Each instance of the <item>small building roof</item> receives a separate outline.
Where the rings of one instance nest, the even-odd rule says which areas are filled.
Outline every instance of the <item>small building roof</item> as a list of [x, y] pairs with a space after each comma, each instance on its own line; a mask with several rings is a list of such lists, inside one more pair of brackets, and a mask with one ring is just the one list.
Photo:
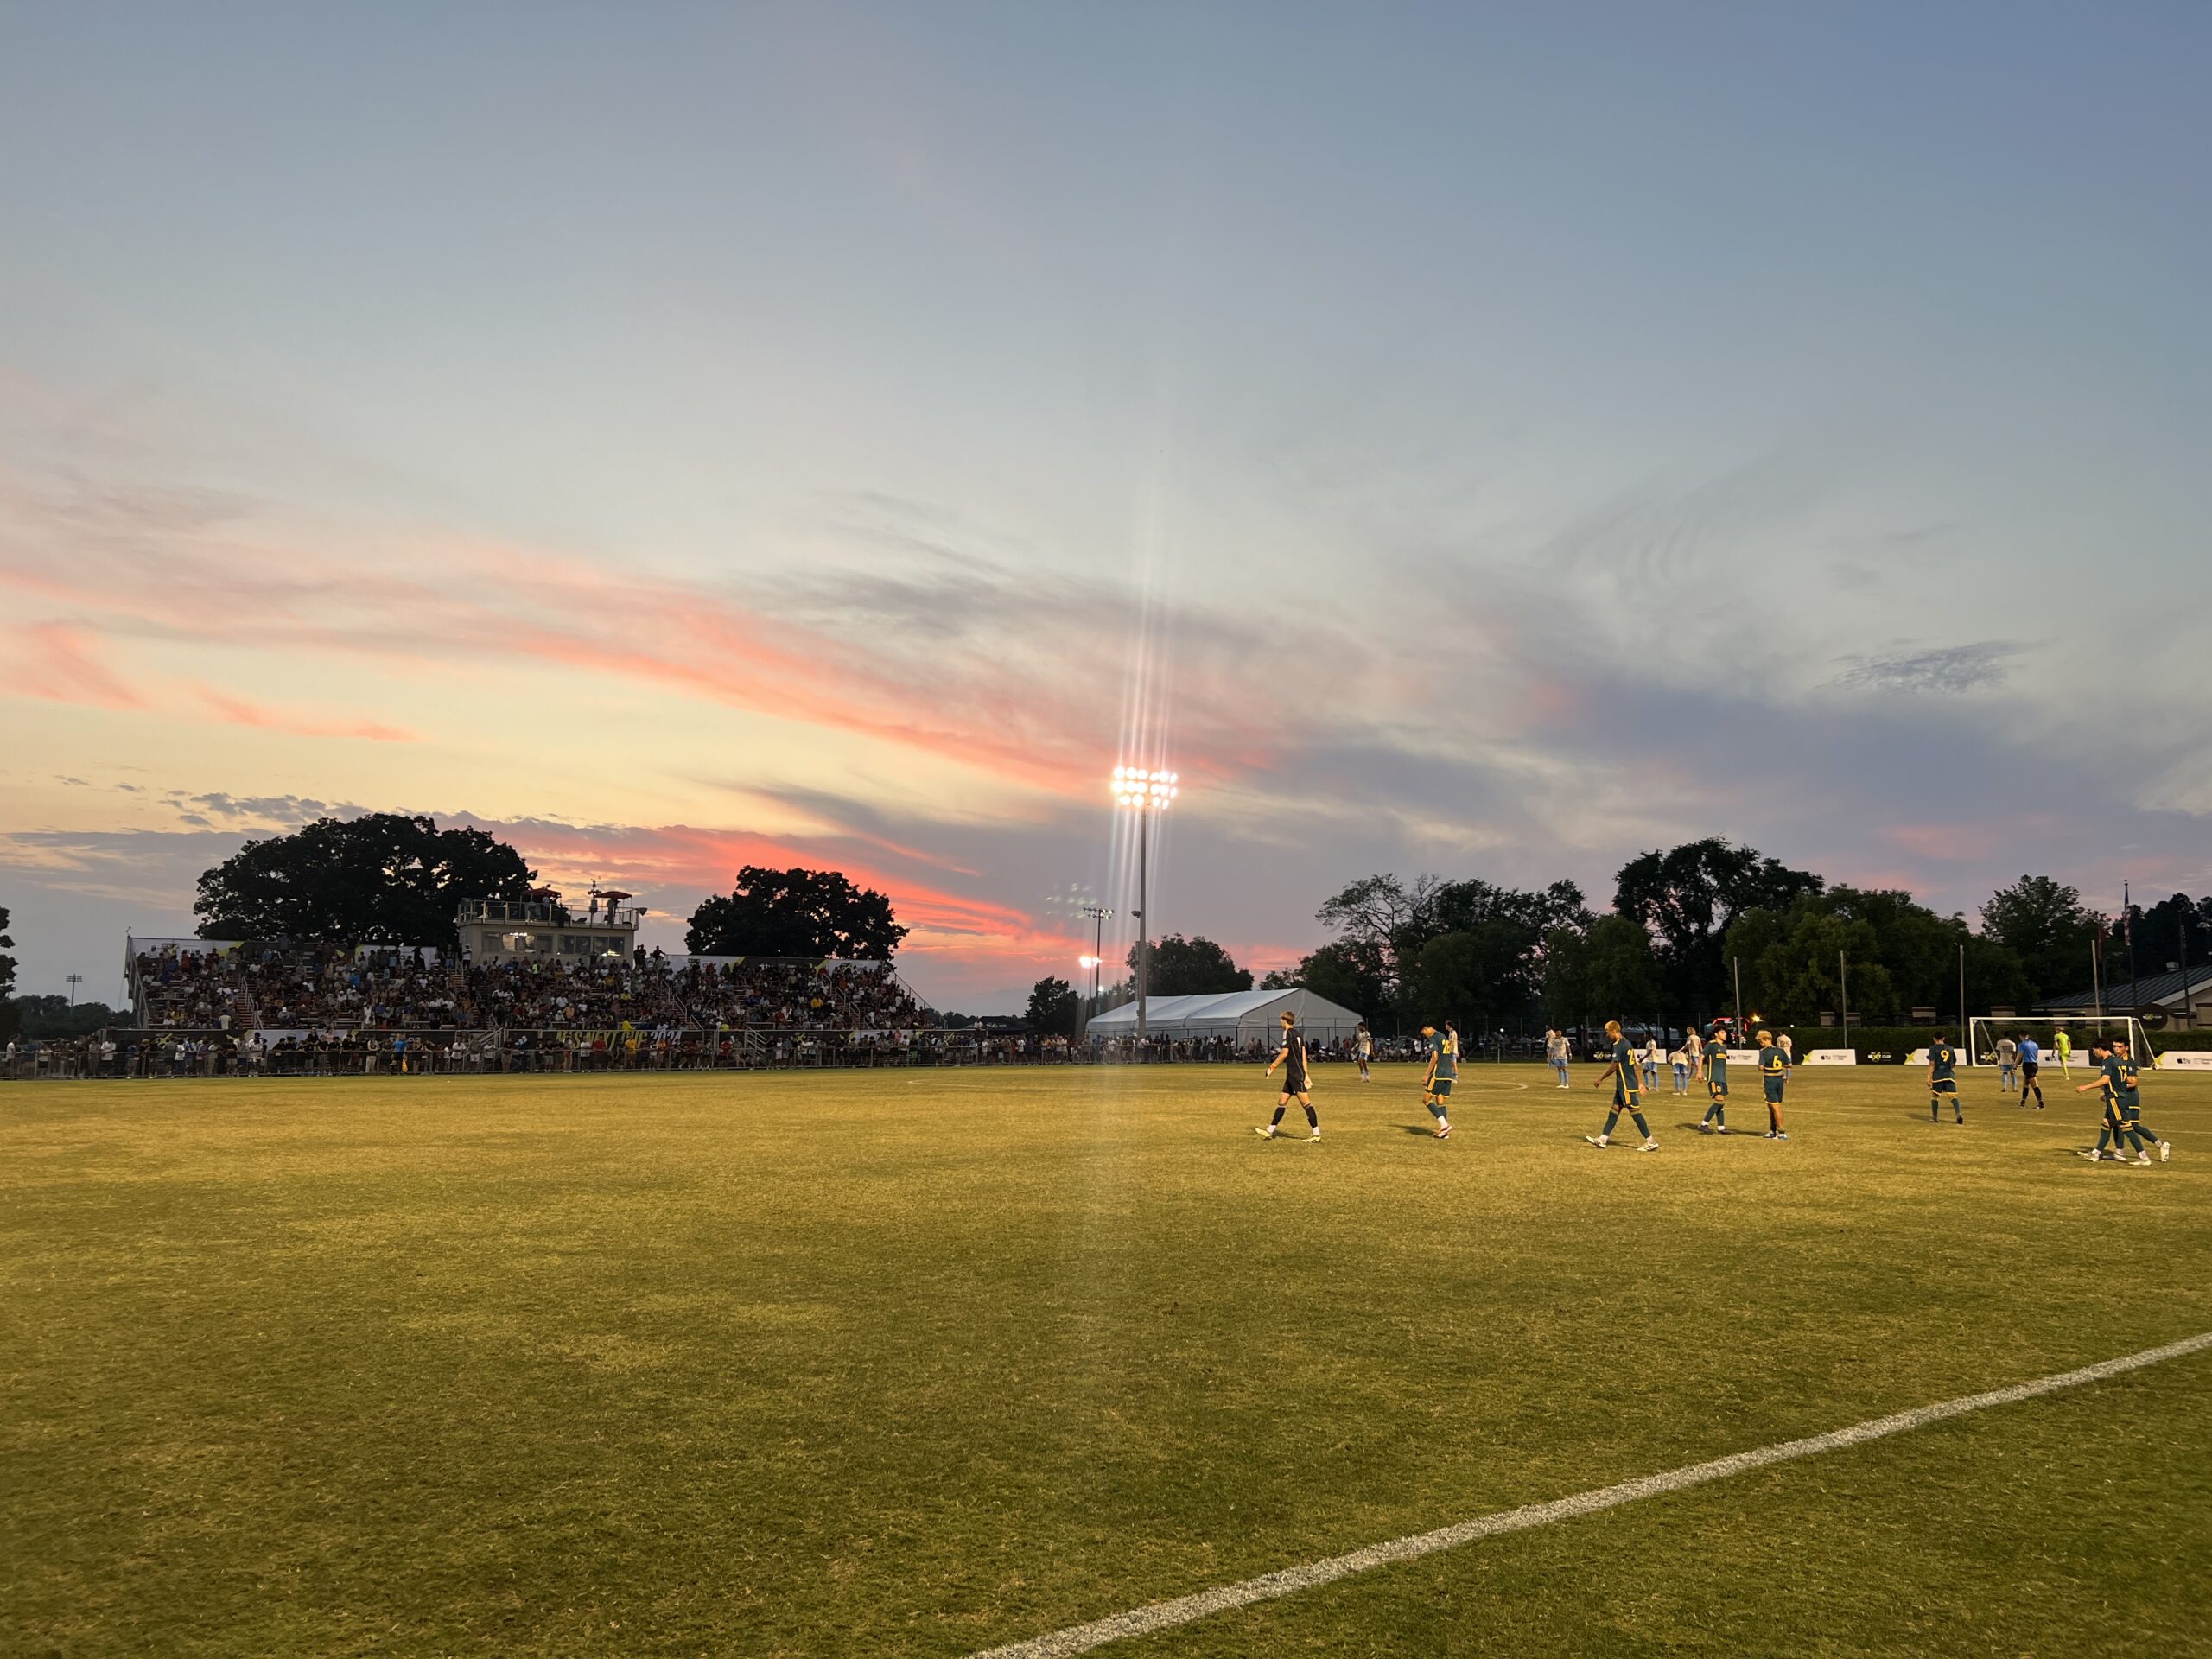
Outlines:
[[2205, 966], [2142, 976], [2138, 980], [2117, 979], [2107, 982], [2101, 994], [2088, 990], [2062, 997], [2048, 998], [2040, 1005], [2044, 1011], [2055, 1013], [2089, 1012], [2101, 1002], [2106, 1010], [2130, 1010], [2136, 1007], [2183, 1007], [2186, 988], [2188, 1002], [2192, 1004], [2212, 992], [2212, 963]]

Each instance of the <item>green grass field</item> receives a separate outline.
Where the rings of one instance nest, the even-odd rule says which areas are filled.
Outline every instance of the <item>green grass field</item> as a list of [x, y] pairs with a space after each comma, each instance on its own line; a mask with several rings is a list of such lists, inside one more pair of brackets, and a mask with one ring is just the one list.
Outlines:
[[[1603, 1097], [1557, 1092], [1535, 1068], [1469, 1068], [1448, 1144], [1427, 1139], [1411, 1071], [1321, 1071], [1322, 1144], [1262, 1143], [1248, 1132], [1272, 1100], [1255, 1068], [5, 1086], [0, 1093], [0, 1651], [10, 1655], [700, 1654], [954, 1656], [1360, 1545], [2119, 1356], [2212, 1329], [2212, 1075], [2147, 1077], [2145, 1109], [2177, 1152], [2150, 1170], [2084, 1164], [2094, 1112], [2069, 1091], [2025, 1114], [1973, 1075], [1965, 1128], [1929, 1123], [1916, 1072], [1799, 1072], [1789, 1145], [1688, 1134], [1703, 1105], [1657, 1095], [1658, 1155], [1586, 1147]], [[2175, 1654], [2204, 1650], [2212, 1621], [2212, 1352], [2090, 1387], [1443, 1554], [1103, 1650], [1110, 1655]]]

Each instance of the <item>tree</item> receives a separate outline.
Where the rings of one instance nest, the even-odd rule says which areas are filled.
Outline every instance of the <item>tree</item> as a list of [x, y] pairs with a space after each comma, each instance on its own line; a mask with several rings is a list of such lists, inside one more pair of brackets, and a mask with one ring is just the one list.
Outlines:
[[1843, 886], [1798, 899], [1786, 909], [1756, 907], [1738, 916], [1726, 936], [1726, 952], [1742, 964], [1746, 1009], [1780, 1022], [1809, 1023], [1823, 1014], [1845, 1012], [1842, 954], [1847, 962], [1848, 1010], [1854, 1023], [1888, 1024], [1904, 1020], [1914, 1007], [1931, 1007], [1956, 1014], [1961, 950], [1965, 952], [1971, 999], [1980, 1007], [2000, 1003], [2020, 1007], [2031, 1000], [2018, 958], [2001, 943], [1971, 932], [1961, 916], [1942, 917], [1898, 890], [1863, 890]]
[[1030, 992], [1026, 1014], [1027, 1021], [1040, 1034], [1071, 1036], [1075, 1034], [1080, 1003], [1077, 995], [1068, 982], [1049, 976], [1038, 981]]
[[889, 899], [879, 891], [860, 888], [842, 873], [795, 868], [781, 871], [747, 865], [738, 872], [730, 894], [706, 899], [690, 916], [686, 947], [694, 955], [761, 956], [889, 961], [909, 930], [897, 923]]
[[1593, 1005], [1589, 995], [1588, 942], [1586, 930], [1561, 925], [1552, 930], [1546, 935], [1541, 988], [1541, 1003], [1548, 1023], [1561, 1029], [1586, 1024]]
[[1615, 912], [1635, 918], [1655, 937], [1667, 1018], [1682, 1020], [1728, 1006], [1732, 994], [1722, 939], [1732, 918], [1754, 907], [1783, 912], [1799, 899], [1818, 895], [1825, 887], [1823, 879], [1719, 837], [1707, 838], [1647, 853], [1624, 865], [1617, 874]]
[[2191, 969], [2212, 965], [2212, 897], [2193, 899], [2184, 893], [2176, 893], [2152, 907], [2134, 906], [2131, 918], [2139, 968], [2145, 975], [2167, 971], [2167, 964], [2187, 964]]
[[1378, 1023], [1389, 1017], [1392, 1007], [1379, 963], [1379, 952], [1372, 947], [1338, 942], [1325, 944], [1304, 957], [1295, 968], [1270, 974], [1262, 982], [1262, 988], [1302, 988]]
[[1415, 960], [1408, 988], [1408, 1001], [1414, 1017], [1426, 1024], [1449, 1020], [1466, 1036], [1491, 1029], [1504, 1018], [1524, 1011], [1529, 998], [1522, 982], [1535, 938], [1524, 925], [1494, 916], [1468, 930], [1441, 934], [1427, 943]]
[[455, 913], [463, 899], [521, 899], [530, 896], [536, 876], [516, 850], [479, 829], [439, 829], [430, 817], [379, 813], [347, 820], [321, 818], [289, 835], [247, 842], [237, 854], [201, 874], [194, 906], [201, 938], [274, 938], [324, 942], [374, 941], [457, 948]]
[[1440, 880], [1433, 875], [1417, 875], [1409, 886], [1394, 874], [1379, 874], [1351, 884], [1321, 905], [1315, 918], [1338, 932], [1340, 943], [1357, 948], [1377, 966], [1387, 994], [1395, 998], [1403, 981], [1405, 969], [1421, 947], [1439, 931], [1432, 915]]
[[18, 997], [10, 1005], [22, 1036], [41, 1039], [78, 1038], [108, 1027], [132, 1023], [124, 1014], [98, 1002], [71, 1003], [58, 993]]
[[1585, 954], [1586, 997], [1591, 1010], [1600, 1017], [1634, 1020], [1656, 1012], [1660, 991], [1657, 965], [1648, 934], [1642, 924], [1629, 916], [1610, 915], [1595, 920], [1587, 932]]
[[[1235, 963], [1225, 948], [1201, 936], [1185, 937], [1178, 933], [1148, 943], [1149, 963], [1145, 982], [1147, 995], [1159, 996], [1235, 992], [1252, 989], [1252, 975]], [[1132, 976], [1137, 972], [1140, 957], [1138, 946], [1132, 945], [1127, 960]]]
[[2046, 876], [2024, 875], [2015, 885], [1997, 891], [1981, 908], [1985, 935], [2010, 950], [2018, 958], [2035, 999], [2062, 995], [2089, 988], [2093, 971], [2092, 941], [2101, 934], [2102, 925], [2080, 901], [2079, 891]]
[[1486, 1020], [1522, 1012], [1535, 1002], [1541, 990], [1546, 938], [1555, 926], [1586, 927], [1590, 918], [1580, 890], [1573, 881], [1558, 881], [1541, 892], [1522, 891], [1474, 879], [1447, 882], [1424, 874], [1408, 882], [1382, 873], [1353, 883], [1323, 904], [1316, 918], [1338, 931], [1337, 944], [1372, 978], [1364, 998], [1350, 1005], [1376, 1011], [1402, 1007], [1410, 1014], [1422, 955], [1432, 944], [1450, 934], [1484, 935], [1484, 959], [1493, 980], [1481, 1004]]

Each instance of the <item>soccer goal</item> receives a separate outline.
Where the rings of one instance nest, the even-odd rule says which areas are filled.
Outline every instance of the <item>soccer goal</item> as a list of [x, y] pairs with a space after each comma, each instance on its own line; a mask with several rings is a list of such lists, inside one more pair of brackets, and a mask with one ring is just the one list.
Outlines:
[[2142, 1021], [2133, 1014], [2044, 1015], [2013, 1017], [1974, 1016], [1969, 1021], [1967, 1048], [1970, 1064], [1986, 1067], [1998, 1064], [1997, 1044], [2005, 1038], [2032, 1038], [2040, 1046], [2042, 1065], [2055, 1068], [2059, 1063], [2058, 1033], [2064, 1031], [2071, 1042], [2074, 1059], [2086, 1065], [2090, 1044], [2100, 1037], [2126, 1039], [2132, 1056], [2139, 1065], [2156, 1067], [2156, 1059]]

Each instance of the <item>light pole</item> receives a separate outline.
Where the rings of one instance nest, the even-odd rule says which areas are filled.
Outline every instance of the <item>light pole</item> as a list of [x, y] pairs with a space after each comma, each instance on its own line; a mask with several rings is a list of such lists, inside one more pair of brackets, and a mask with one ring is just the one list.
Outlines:
[[1080, 906], [1079, 914], [1094, 920], [1095, 927], [1094, 953], [1088, 959], [1078, 959], [1091, 970], [1092, 980], [1090, 993], [1094, 1004], [1100, 994], [1099, 971], [1103, 963], [1103, 929], [1104, 922], [1114, 918], [1116, 912], [1109, 907], [1091, 904]]
[[1147, 847], [1149, 821], [1154, 814], [1166, 810], [1177, 794], [1177, 774], [1171, 772], [1116, 766], [1113, 773], [1112, 788], [1116, 804], [1136, 812], [1139, 849], [1139, 894], [1135, 913], [1139, 927], [1136, 982], [1135, 1033], [1138, 1060], [1143, 1059], [1148, 979]]
[[70, 973], [64, 976], [65, 981], [69, 985], [68, 1001], [70, 1006], [73, 1007], [76, 988], [85, 976], [79, 973]]

